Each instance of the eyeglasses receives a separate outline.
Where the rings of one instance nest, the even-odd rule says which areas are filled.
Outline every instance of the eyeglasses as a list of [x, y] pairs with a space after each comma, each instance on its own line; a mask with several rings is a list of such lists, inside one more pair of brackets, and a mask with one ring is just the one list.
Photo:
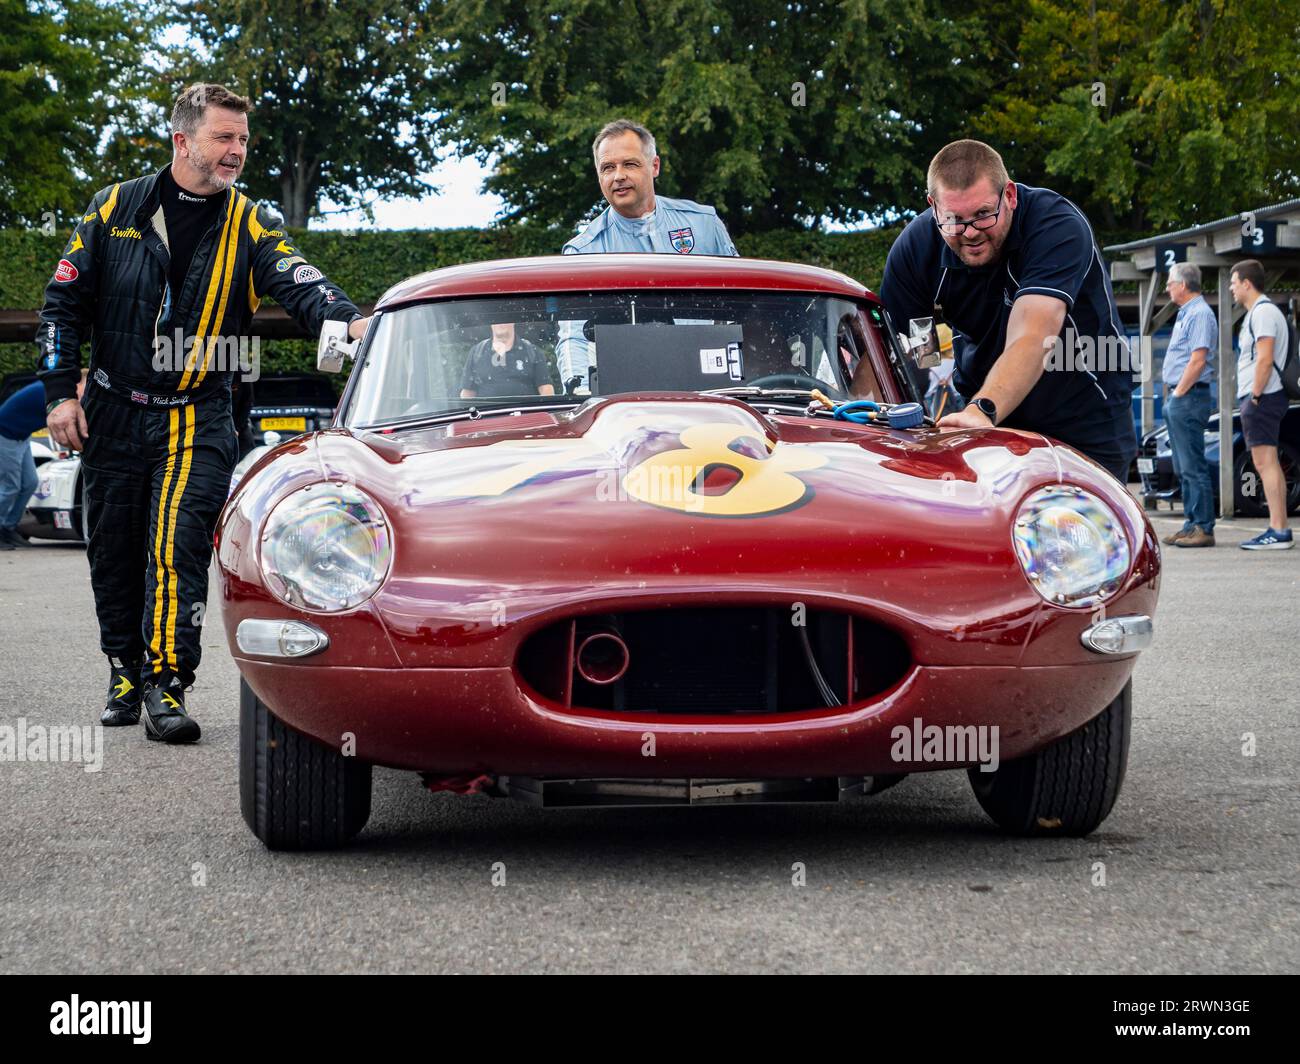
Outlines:
[[966, 220], [955, 220], [947, 222], [939, 222], [936, 215], [935, 222], [940, 232], [946, 235], [960, 236], [968, 226], [979, 231], [991, 229], [996, 223], [1001, 213], [1001, 205], [1005, 190], [1005, 186], [999, 193], [995, 209], [990, 213], [986, 213], [987, 209], [977, 213], [974, 218]]

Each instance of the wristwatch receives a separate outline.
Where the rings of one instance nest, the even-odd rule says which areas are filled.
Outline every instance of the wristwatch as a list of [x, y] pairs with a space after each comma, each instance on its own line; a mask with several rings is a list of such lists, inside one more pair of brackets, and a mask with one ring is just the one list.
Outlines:
[[977, 408], [989, 419], [992, 424], [997, 425], [997, 408], [993, 401], [985, 397], [978, 397], [972, 400], [972, 404]]

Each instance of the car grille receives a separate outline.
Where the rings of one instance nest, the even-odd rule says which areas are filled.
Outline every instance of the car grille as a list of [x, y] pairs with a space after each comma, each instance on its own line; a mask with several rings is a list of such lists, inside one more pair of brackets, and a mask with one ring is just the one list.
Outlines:
[[[741, 714], [815, 711], [865, 700], [890, 688], [908, 671], [911, 657], [900, 635], [872, 621], [843, 612], [806, 609], [801, 603], [761, 606], [678, 607], [567, 619], [534, 633], [521, 647], [517, 665], [520, 678], [541, 697], [568, 708], [631, 713]], [[824, 696], [808, 660], [810, 652], [830, 692]]]

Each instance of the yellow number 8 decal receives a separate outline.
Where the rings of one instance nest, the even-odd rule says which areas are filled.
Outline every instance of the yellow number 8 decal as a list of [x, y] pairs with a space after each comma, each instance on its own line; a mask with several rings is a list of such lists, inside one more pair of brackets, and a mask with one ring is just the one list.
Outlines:
[[679, 435], [684, 447], [655, 454], [628, 472], [624, 479], [624, 488], [629, 497], [660, 507], [719, 517], [757, 516], [790, 510], [810, 499], [813, 489], [793, 473], [821, 467], [828, 458], [806, 448], [778, 444], [772, 451], [740, 426], [722, 423], [692, 426]]

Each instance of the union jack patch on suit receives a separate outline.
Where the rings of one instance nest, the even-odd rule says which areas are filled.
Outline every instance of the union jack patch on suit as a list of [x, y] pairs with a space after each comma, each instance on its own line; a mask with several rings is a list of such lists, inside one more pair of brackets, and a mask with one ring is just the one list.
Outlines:
[[693, 250], [694, 242], [693, 229], [689, 227], [669, 231], [668, 236], [671, 245], [676, 252], [683, 254], [689, 253]]

